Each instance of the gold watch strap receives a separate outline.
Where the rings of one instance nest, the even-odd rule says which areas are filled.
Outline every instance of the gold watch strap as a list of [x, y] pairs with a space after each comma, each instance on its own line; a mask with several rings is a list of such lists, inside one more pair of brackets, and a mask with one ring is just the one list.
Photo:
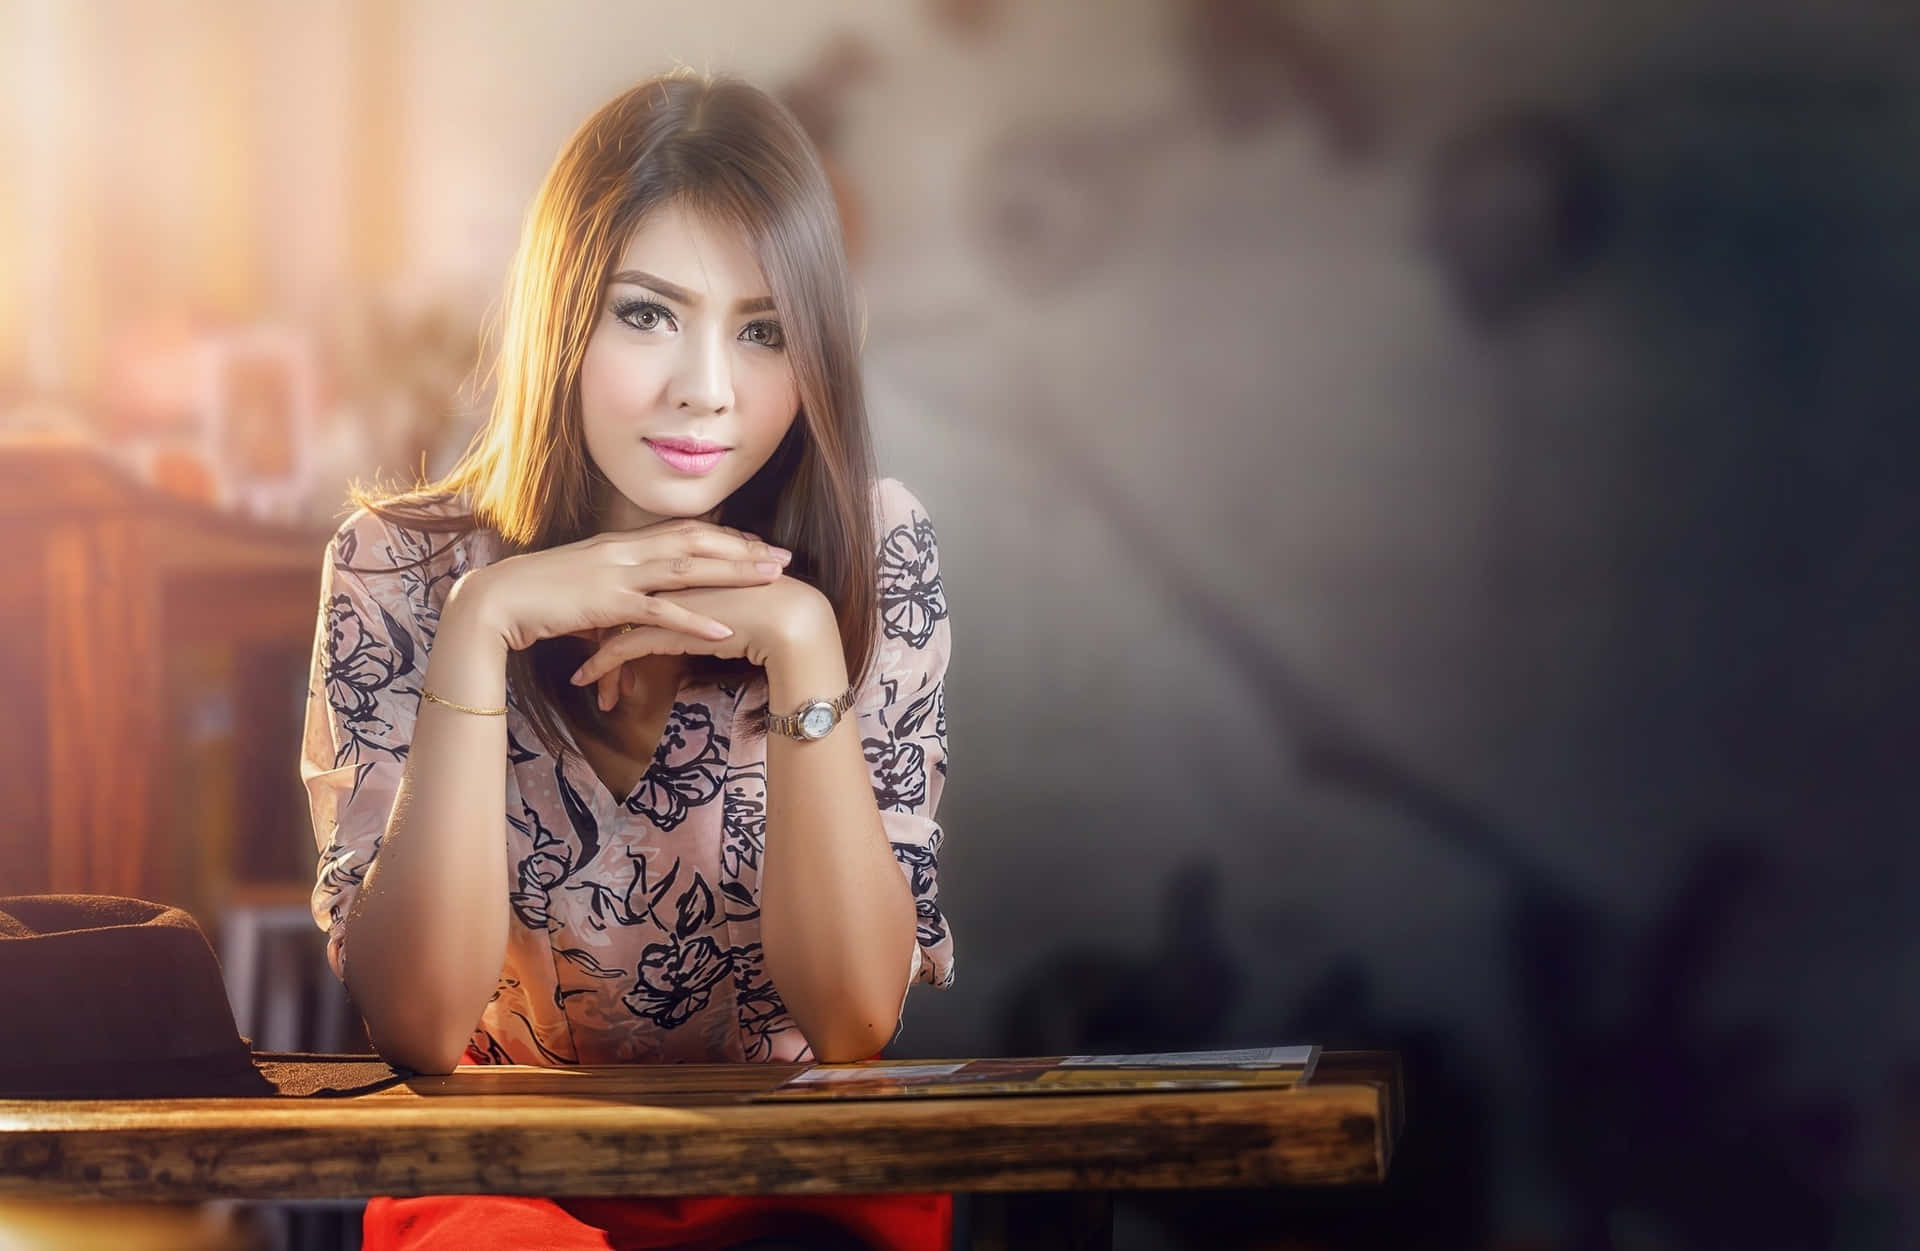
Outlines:
[[[799, 720], [806, 708], [816, 701], [808, 701], [798, 713], [769, 715], [769, 729], [788, 737], [799, 738]], [[839, 718], [844, 717], [850, 708], [854, 698], [854, 688], [850, 686], [844, 693], [830, 702], [836, 714], [836, 725]]]

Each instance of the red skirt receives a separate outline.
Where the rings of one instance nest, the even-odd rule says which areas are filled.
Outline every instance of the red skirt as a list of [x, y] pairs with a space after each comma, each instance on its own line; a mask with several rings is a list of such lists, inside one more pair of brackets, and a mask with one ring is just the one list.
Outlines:
[[[717, 1251], [738, 1242], [784, 1232], [800, 1221], [829, 1221], [885, 1251], [949, 1251], [952, 1235], [952, 1195], [947, 1193], [815, 1196], [726, 1196], [550, 1199], [490, 1194], [369, 1199], [363, 1219], [363, 1251], [612, 1251]], [[484, 1059], [470, 1049], [460, 1063], [481, 1063]]]

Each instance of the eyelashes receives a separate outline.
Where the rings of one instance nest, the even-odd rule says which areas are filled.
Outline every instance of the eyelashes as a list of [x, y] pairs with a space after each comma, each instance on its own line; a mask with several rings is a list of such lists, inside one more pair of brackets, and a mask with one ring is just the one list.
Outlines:
[[[612, 311], [617, 319], [638, 330], [649, 332], [659, 329], [662, 324], [677, 325], [671, 310], [657, 300], [623, 297], [613, 302]], [[778, 321], [761, 319], [748, 323], [739, 336], [745, 341], [756, 346], [775, 351], [783, 350], [785, 345], [784, 331]]]
[[748, 341], [773, 350], [779, 350], [785, 347], [784, 331], [778, 322], [767, 320], [758, 320], [749, 324], [742, 332], [743, 336], [758, 330], [763, 337], [759, 338], [750, 338]]
[[[670, 311], [655, 301], [624, 298], [614, 302], [612, 310], [616, 318], [638, 329], [651, 331], [656, 328], [659, 322], [672, 320]], [[655, 319], [652, 324], [641, 324], [638, 318], [645, 314]]]

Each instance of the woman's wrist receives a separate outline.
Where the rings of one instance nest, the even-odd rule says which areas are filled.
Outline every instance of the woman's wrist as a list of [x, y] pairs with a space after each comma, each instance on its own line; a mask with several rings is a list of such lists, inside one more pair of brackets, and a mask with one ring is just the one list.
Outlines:
[[443, 636], [450, 623], [459, 634], [490, 637], [498, 643], [503, 653], [513, 649], [506, 626], [498, 620], [494, 604], [488, 594], [489, 580], [484, 576], [488, 569], [484, 567], [464, 574], [453, 583], [440, 615], [440, 629], [436, 634], [436, 639]]
[[811, 629], [797, 630], [769, 650], [766, 665], [771, 710], [777, 714], [792, 713], [800, 704], [816, 699], [833, 699], [845, 691], [849, 683], [843, 647], [836, 628], [826, 629], [824, 624]]
[[505, 664], [510, 649], [502, 632], [487, 614], [484, 597], [479, 595], [469, 573], [457, 582], [443, 606], [428, 657], [424, 685], [444, 701], [489, 708], [503, 705], [505, 695]]

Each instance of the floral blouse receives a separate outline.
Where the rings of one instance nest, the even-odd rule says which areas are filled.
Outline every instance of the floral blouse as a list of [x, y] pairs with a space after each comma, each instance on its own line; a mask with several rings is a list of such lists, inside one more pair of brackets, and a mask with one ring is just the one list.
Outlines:
[[[760, 871], [766, 831], [766, 739], [745, 740], [736, 723], [766, 698], [764, 673], [744, 680], [682, 681], [651, 765], [630, 796], [614, 796], [577, 752], [561, 763], [548, 754], [508, 692], [506, 795], [510, 920], [504, 967], [469, 1045], [490, 1062], [543, 1065], [729, 1061], [802, 1062], [815, 1058], [765, 971], [760, 935]], [[311, 908], [334, 973], [345, 981], [351, 906], [380, 848], [401, 777], [441, 607], [456, 578], [500, 557], [500, 538], [486, 529], [452, 539], [391, 524], [362, 509], [345, 520], [327, 547], [300, 771], [308, 794], [319, 860]], [[952, 985], [953, 939], [938, 903], [936, 872], [943, 831], [933, 818], [946, 775], [945, 675], [951, 637], [933, 527], [917, 498], [894, 478], [876, 482], [880, 592], [877, 655], [856, 695], [853, 711], [887, 837], [915, 896], [918, 920], [908, 982]], [[431, 562], [392, 574], [356, 571], [401, 566], [444, 546]]]

